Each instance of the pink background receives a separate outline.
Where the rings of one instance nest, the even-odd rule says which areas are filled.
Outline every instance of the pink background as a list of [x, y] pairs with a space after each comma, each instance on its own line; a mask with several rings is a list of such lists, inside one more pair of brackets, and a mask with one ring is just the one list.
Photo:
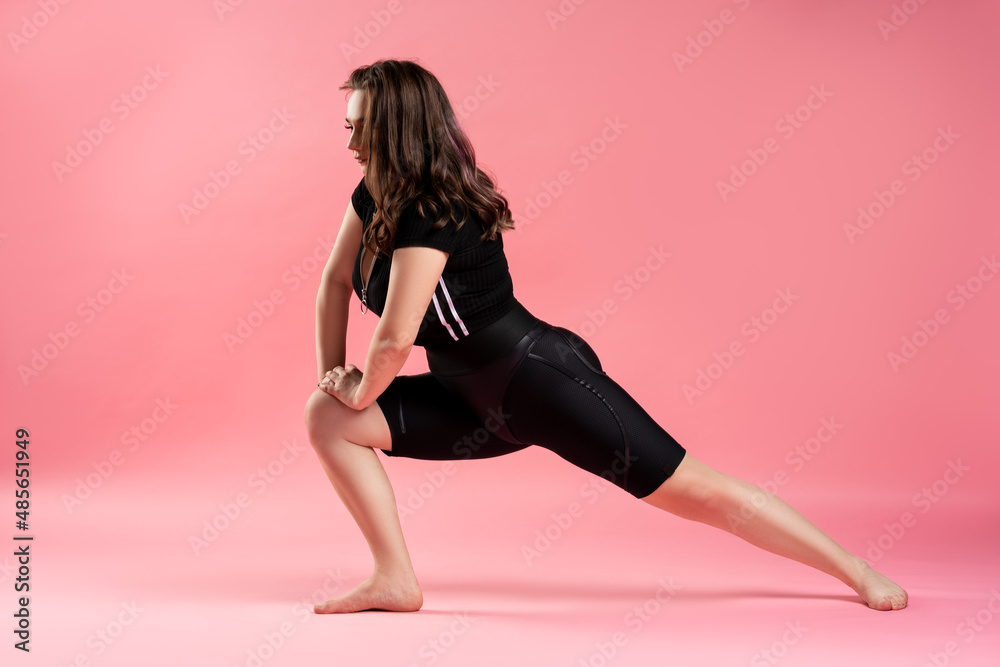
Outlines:
[[[993, 664], [1000, 649], [998, 504], [997, 333], [1000, 284], [991, 265], [1000, 249], [995, 192], [1000, 141], [995, 2], [585, 2], [215, 2], [15, 2], [0, 5], [3, 138], [0, 274], [6, 295], [2, 320], [3, 540], [13, 545], [15, 429], [31, 433], [32, 653], [15, 651], [6, 632], [3, 664], [212, 665], [263, 664], [486, 665], [600, 664], [616, 631], [628, 634], [609, 664], [758, 664], [767, 648], [786, 665], [841, 663], [868, 654], [878, 664]], [[539, 317], [583, 334], [608, 372], [698, 458], [728, 473], [772, 488], [850, 550], [870, 558], [911, 592], [911, 608], [891, 615], [869, 611], [839, 582], [707, 528], [659, 512], [615, 489], [604, 495], [529, 565], [522, 554], [593, 478], [540, 448], [485, 462], [442, 463], [383, 459], [404, 515], [404, 528], [427, 602], [418, 614], [303, 615], [302, 599], [340, 595], [371, 573], [367, 547], [308, 446], [301, 412], [315, 382], [315, 298], [320, 272], [361, 172], [346, 149], [344, 81], [353, 68], [383, 57], [415, 58], [436, 75], [449, 93], [481, 161], [512, 204], [518, 229], [504, 237], [517, 298]], [[347, 362], [363, 365], [375, 318], [352, 307]], [[0, 608], [9, 625], [16, 604], [14, 545], [0, 550]], [[671, 576], [680, 591], [637, 628], [622, 620]], [[747, 334], [782, 289], [799, 297], [756, 337]], [[142, 609], [109, 645], [93, 638], [133, 603]], [[848, 237], [859, 209], [894, 199], [866, 230]], [[188, 221], [182, 212], [213, 179], [225, 185]], [[214, 520], [225, 528], [197, 554], [188, 541]], [[724, 198], [718, 187], [755, 154], [743, 184]], [[684, 395], [701, 371], [715, 376], [701, 396]], [[984, 609], [982, 630], [963, 635], [959, 623]], [[912, 358], [893, 368], [905, 338], [920, 344]], [[672, 255], [654, 271], [644, 269], [652, 247]], [[826, 419], [842, 425], [824, 444], [814, 440]], [[425, 356], [417, 350], [402, 372], [425, 372]], [[744, 351], [724, 368], [718, 361], [735, 341]], [[265, 637], [293, 626], [271, 655]], [[786, 622], [810, 629], [790, 644]], [[237, 344], [241, 317], [258, 323]], [[70, 146], [86, 154], [65, 171]], [[907, 511], [915, 524], [891, 535]]]

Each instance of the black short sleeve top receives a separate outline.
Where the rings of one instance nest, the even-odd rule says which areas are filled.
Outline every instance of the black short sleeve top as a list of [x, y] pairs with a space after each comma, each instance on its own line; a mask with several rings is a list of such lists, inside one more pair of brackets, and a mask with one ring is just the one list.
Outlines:
[[[437, 248], [449, 255], [415, 340], [415, 345], [445, 350], [449, 344], [473, 333], [501, 318], [514, 306], [513, 285], [503, 247], [502, 234], [492, 241], [481, 242], [479, 238], [484, 231], [482, 223], [475, 214], [470, 214], [461, 229], [456, 229], [453, 220], [437, 231], [433, 227], [435, 220], [428, 216], [420, 216], [413, 205], [404, 210], [398, 223], [394, 248], [418, 246]], [[381, 318], [386, 301], [392, 261], [391, 252], [389, 257], [381, 256], [375, 259], [367, 289], [367, 306]], [[370, 225], [374, 214], [374, 203], [362, 177], [352, 196], [352, 204], [362, 220], [364, 230]], [[362, 287], [361, 262], [363, 245], [359, 245], [352, 278], [354, 290], [360, 300]]]

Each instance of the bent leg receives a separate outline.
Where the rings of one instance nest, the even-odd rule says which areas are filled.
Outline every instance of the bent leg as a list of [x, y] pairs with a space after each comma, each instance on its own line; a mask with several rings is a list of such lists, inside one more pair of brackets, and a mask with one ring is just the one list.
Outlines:
[[[418, 374], [397, 376], [377, 400], [387, 419], [392, 433], [392, 447], [384, 452], [388, 456], [429, 460], [466, 460], [498, 457], [527, 448], [527, 444], [513, 443], [503, 439], [499, 425], [507, 419], [498, 406], [478, 406], [485, 411], [480, 416], [468, 401], [470, 397], [431, 372]], [[473, 383], [488, 381], [473, 373], [465, 381]]]
[[364, 534], [375, 561], [374, 576], [346, 595], [316, 606], [317, 613], [353, 612], [368, 609], [407, 611], [420, 609], [423, 600], [403, 537], [393, 489], [374, 449], [382, 449], [386, 455], [431, 460], [477, 459], [499, 456], [528, 446], [503, 441], [489, 422], [485, 424], [461, 398], [448, 390], [430, 373], [397, 376], [373, 404], [360, 411], [353, 410], [320, 389], [313, 392], [306, 406], [305, 417], [309, 438], [333, 486]]
[[373, 404], [360, 411], [353, 410], [334, 397], [318, 389], [310, 397], [306, 405], [305, 416], [309, 438], [331, 483], [363, 533], [374, 558], [374, 572], [372, 577], [346, 595], [314, 607], [317, 613], [351, 612], [372, 609], [396, 611], [414, 611], [422, 607], [422, 597], [404, 540], [398, 516], [394, 494], [386, 473], [373, 448], [391, 448], [391, 433], [379, 405]]
[[800, 562], [836, 577], [856, 591], [870, 608], [881, 610], [901, 609], [907, 605], [907, 592], [858, 557], [852, 555], [780, 498], [756, 486], [720, 472], [686, 454], [673, 474], [654, 493], [642, 498], [645, 502], [687, 519], [698, 521], [728, 531], [754, 545], [771, 552]]

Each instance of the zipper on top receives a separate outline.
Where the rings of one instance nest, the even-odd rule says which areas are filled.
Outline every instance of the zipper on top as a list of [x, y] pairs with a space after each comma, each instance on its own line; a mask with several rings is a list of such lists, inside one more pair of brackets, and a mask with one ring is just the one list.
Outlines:
[[[380, 246], [377, 246], [375, 255], [372, 260], [367, 273], [367, 277], [363, 278], [362, 282], [361, 305], [361, 310], [362, 314], [367, 313], [367, 288], [370, 282], [370, 278], [373, 271], [374, 264], [377, 259]], [[362, 249], [361, 264], [363, 267], [364, 253], [367, 248], [362, 243]]]

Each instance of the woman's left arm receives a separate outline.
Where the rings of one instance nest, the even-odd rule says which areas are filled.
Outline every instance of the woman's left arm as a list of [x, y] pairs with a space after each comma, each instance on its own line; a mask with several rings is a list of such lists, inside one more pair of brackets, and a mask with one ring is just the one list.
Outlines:
[[403, 366], [410, 352], [449, 255], [445, 252], [435, 248], [415, 246], [394, 249], [385, 307], [373, 335], [360, 382], [349, 405], [359, 411], [375, 402], [377, 398], [389, 385]]

